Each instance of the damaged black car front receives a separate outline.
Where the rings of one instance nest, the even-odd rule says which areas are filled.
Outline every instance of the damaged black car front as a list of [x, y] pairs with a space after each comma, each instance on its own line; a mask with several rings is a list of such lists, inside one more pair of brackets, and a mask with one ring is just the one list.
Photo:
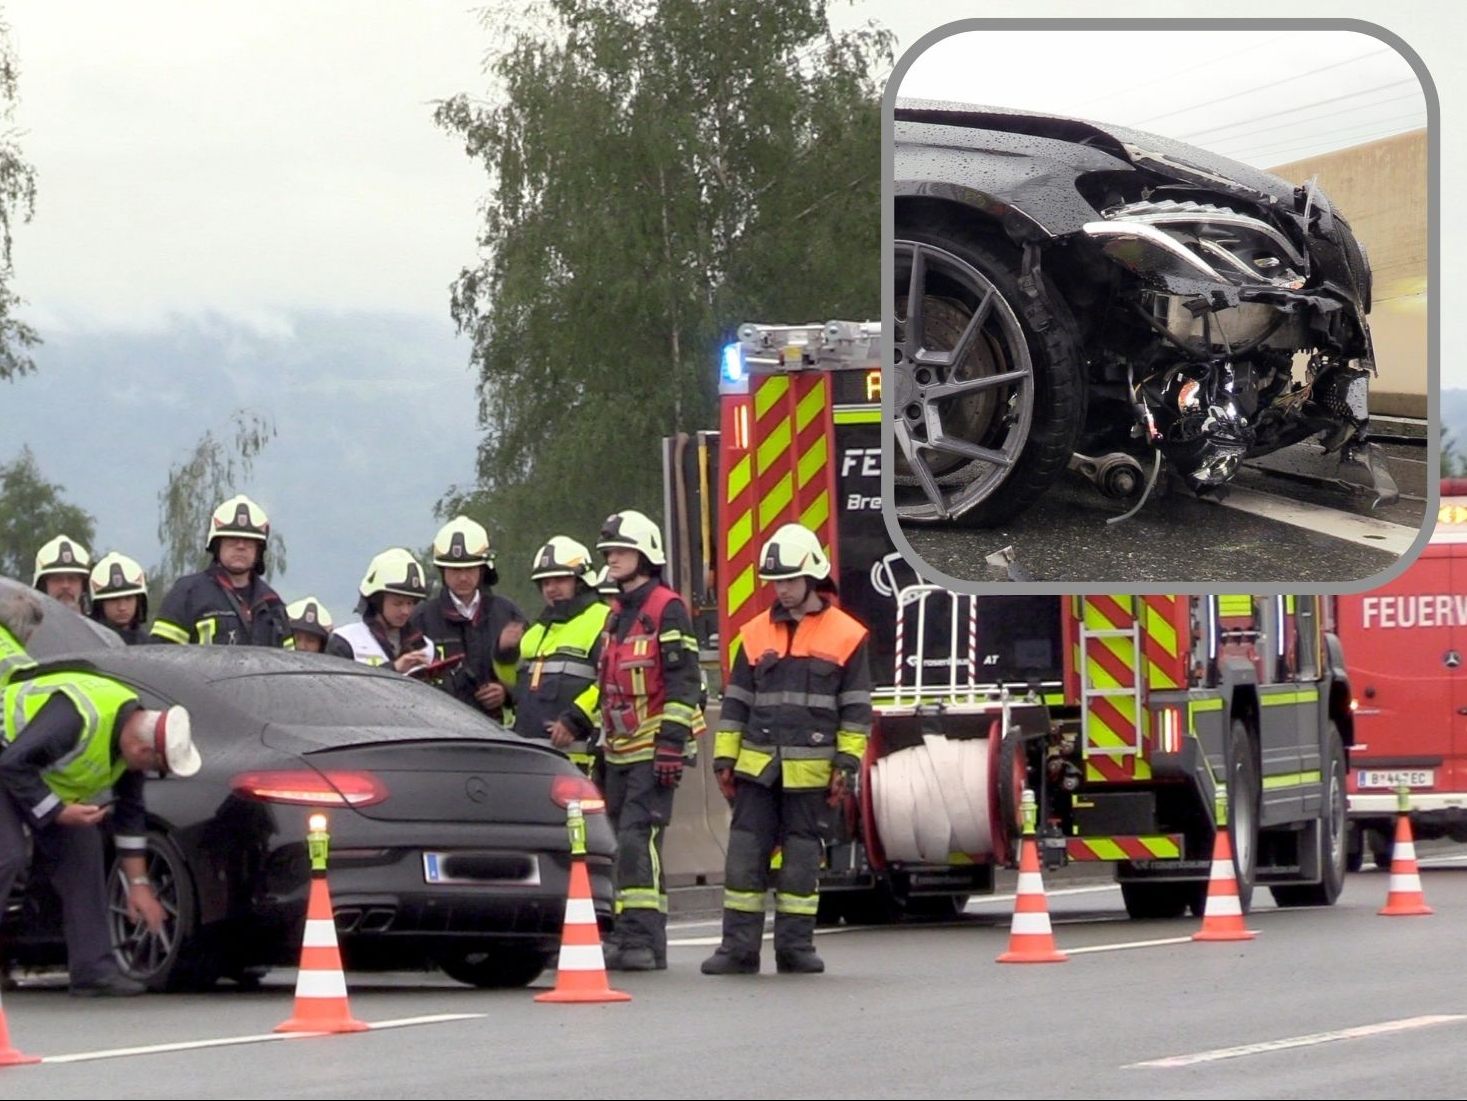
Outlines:
[[1030, 506], [1065, 468], [1079, 470], [1110, 496], [1133, 500], [1147, 493], [1164, 467], [1199, 495], [1214, 493], [1234, 476], [1243, 460], [1312, 438], [1370, 475], [1379, 504], [1396, 499], [1396, 489], [1366, 436], [1368, 382], [1375, 372], [1368, 323], [1372, 277], [1364, 251], [1320, 186], [1296, 186], [1263, 171], [1155, 135], [1071, 119], [953, 104], [899, 100], [895, 122], [894, 373], [897, 511], [902, 521], [997, 524]]

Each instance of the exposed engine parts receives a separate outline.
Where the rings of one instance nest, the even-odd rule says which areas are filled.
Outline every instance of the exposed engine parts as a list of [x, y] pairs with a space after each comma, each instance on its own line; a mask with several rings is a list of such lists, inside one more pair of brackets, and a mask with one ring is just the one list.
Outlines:
[[1370, 470], [1379, 502], [1394, 499], [1395, 489], [1366, 440], [1369, 380], [1376, 370], [1367, 320], [1372, 288], [1366, 254], [1324, 191], [1311, 181], [1298, 185], [1190, 146], [1120, 127], [973, 106], [912, 101], [896, 109], [895, 390], [901, 397], [895, 430], [897, 511], [902, 520], [996, 524], [1030, 506], [1065, 465], [1089, 478], [1107, 497], [1134, 500], [1156, 456], [1195, 493], [1212, 493], [1235, 477], [1245, 460], [1309, 440]]

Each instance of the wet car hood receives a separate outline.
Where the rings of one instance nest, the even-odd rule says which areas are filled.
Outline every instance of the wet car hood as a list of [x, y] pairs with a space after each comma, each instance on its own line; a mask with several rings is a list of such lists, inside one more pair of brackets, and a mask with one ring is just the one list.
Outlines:
[[1033, 112], [937, 100], [897, 99], [894, 118], [898, 121], [945, 125], [1034, 136], [1100, 148], [1136, 166], [1202, 186], [1237, 192], [1255, 201], [1263, 196], [1293, 209], [1296, 187], [1276, 175], [1174, 139], [1125, 127]]

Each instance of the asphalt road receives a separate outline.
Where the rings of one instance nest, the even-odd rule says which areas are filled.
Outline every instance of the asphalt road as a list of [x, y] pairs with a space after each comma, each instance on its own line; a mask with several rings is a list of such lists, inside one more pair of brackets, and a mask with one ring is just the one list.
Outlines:
[[[1067, 474], [1032, 508], [1001, 527], [986, 529], [905, 525], [903, 531], [927, 565], [954, 578], [988, 582], [1008, 579], [1004, 571], [987, 563], [989, 554], [1011, 546], [1019, 566], [1035, 581], [1150, 583], [1350, 582], [1368, 578], [1392, 564], [1421, 527], [1425, 513], [1425, 447], [1393, 441], [1382, 445], [1403, 495], [1396, 504], [1375, 510], [1370, 492], [1329, 480], [1304, 479], [1299, 472], [1325, 468], [1306, 462], [1248, 466], [1236, 478], [1224, 503], [1200, 499], [1163, 481], [1136, 515], [1116, 524], [1106, 523], [1129, 507], [1105, 498], [1077, 474]], [[1287, 509], [1298, 514], [1294, 524], [1277, 518]]]
[[[1460, 973], [1467, 946], [1467, 856], [1452, 848], [1423, 874], [1433, 918], [1378, 918], [1388, 882], [1378, 871], [1351, 876], [1340, 904], [1329, 910], [1278, 910], [1265, 902], [1249, 917], [1258, 939], [1233, 944], [1174, 943], [1196, 929], [1197, 921], [1128, 922], [1114, 887], [1070, 875], [1049, 877], [1059, 947], [1073, 952], [1066, 964], [1001, 966], [1010, 900], [975, 901], [965, 918], [949, 925], [833, 930], [819, 938], [830, 971], [819, 977], [776, 976], [769, 957], [760, 977], [707, 979], [696, 970], [717, 933], [711, 924], [678, 924], [666, 974], [614, 976], [634, 1000], [622, 1006], [538, 1006], [525, 991], [481, 992], [420, 976], [350, 977], [354, 1015], [378, 1023], [442, 1014], [468, 1014], [468, 1019], [401, 1025], [352, 1036], [259, 1040], [290, 1012], [290, 973], [272, 975], [263, 990], [84, 1004], [52, 991], [20, 990], [4, 1000], [15, 1045], [49, 1057], [100, 1054], [99, 1058], [0, 1070], [0, 1096], [8, 1098], [131, 1097], [846, 1097], [1451, 1097], [1463, 1094], [1467, 999]], [[120, 1055], [119, 1048], [235, 1039], [227, 1045]]]

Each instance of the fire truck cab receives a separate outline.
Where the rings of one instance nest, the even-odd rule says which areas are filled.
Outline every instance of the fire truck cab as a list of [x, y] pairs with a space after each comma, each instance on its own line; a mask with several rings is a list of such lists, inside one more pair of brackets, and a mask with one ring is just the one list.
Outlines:
[[1111, 861], [1132, 917], [1172, 917], [1203, 906], [1220, 801], [1225, 789], [1241, 898], [1247, 906], [1255, 884], [1267, 884], [1281, 903], [1324, 905], [1336, 900], [1345, 872], [1347, 750], [1353, 738], [1349, 688], [1329, 598], [1306, 596], [973, 596], [926, 583], [892, 546], [881, 512], [881, 365], [879, 325], [834, 322], [801, 326], [743, 325], [721, 359], [719, 431], [668, 442], [668, 526], [674, 577], [728, 669], [728, 649], [739, 628], [771, 599], [755, 575], [761, 542], [780, 524], [797, 520], [820, 534], [839, 579], [839, 602], [870, 629], [876, 721], [858, 789], [833, 822], [821, 888], [826, 919], [884, 920], [906, 913], [953, 914], [974, 894], [993, 890], [995, 868], [1017, 862], [1023, 789], [1037, 794], [1043, 857], [1051, 868], [1073, 861]]
[[1467, 842], [1467, 674], [1461, 666], [1467, 647], [1467, 479], [1444, 480], [1437, 524], [1431, 540], [1418, 559], [1397, 579], [1371, 592], [1340, 597], [1340, 628], [1346, 647], [1355, 693], [1357, 744], [1353, 750], [1349, 780], [1350, 863], [1358, 869], [1368, 848], [1380, 868], [1389, 868], [1399, 788], [1409, 791], [1413, 836], [1419, 840], [1445, 837]]

